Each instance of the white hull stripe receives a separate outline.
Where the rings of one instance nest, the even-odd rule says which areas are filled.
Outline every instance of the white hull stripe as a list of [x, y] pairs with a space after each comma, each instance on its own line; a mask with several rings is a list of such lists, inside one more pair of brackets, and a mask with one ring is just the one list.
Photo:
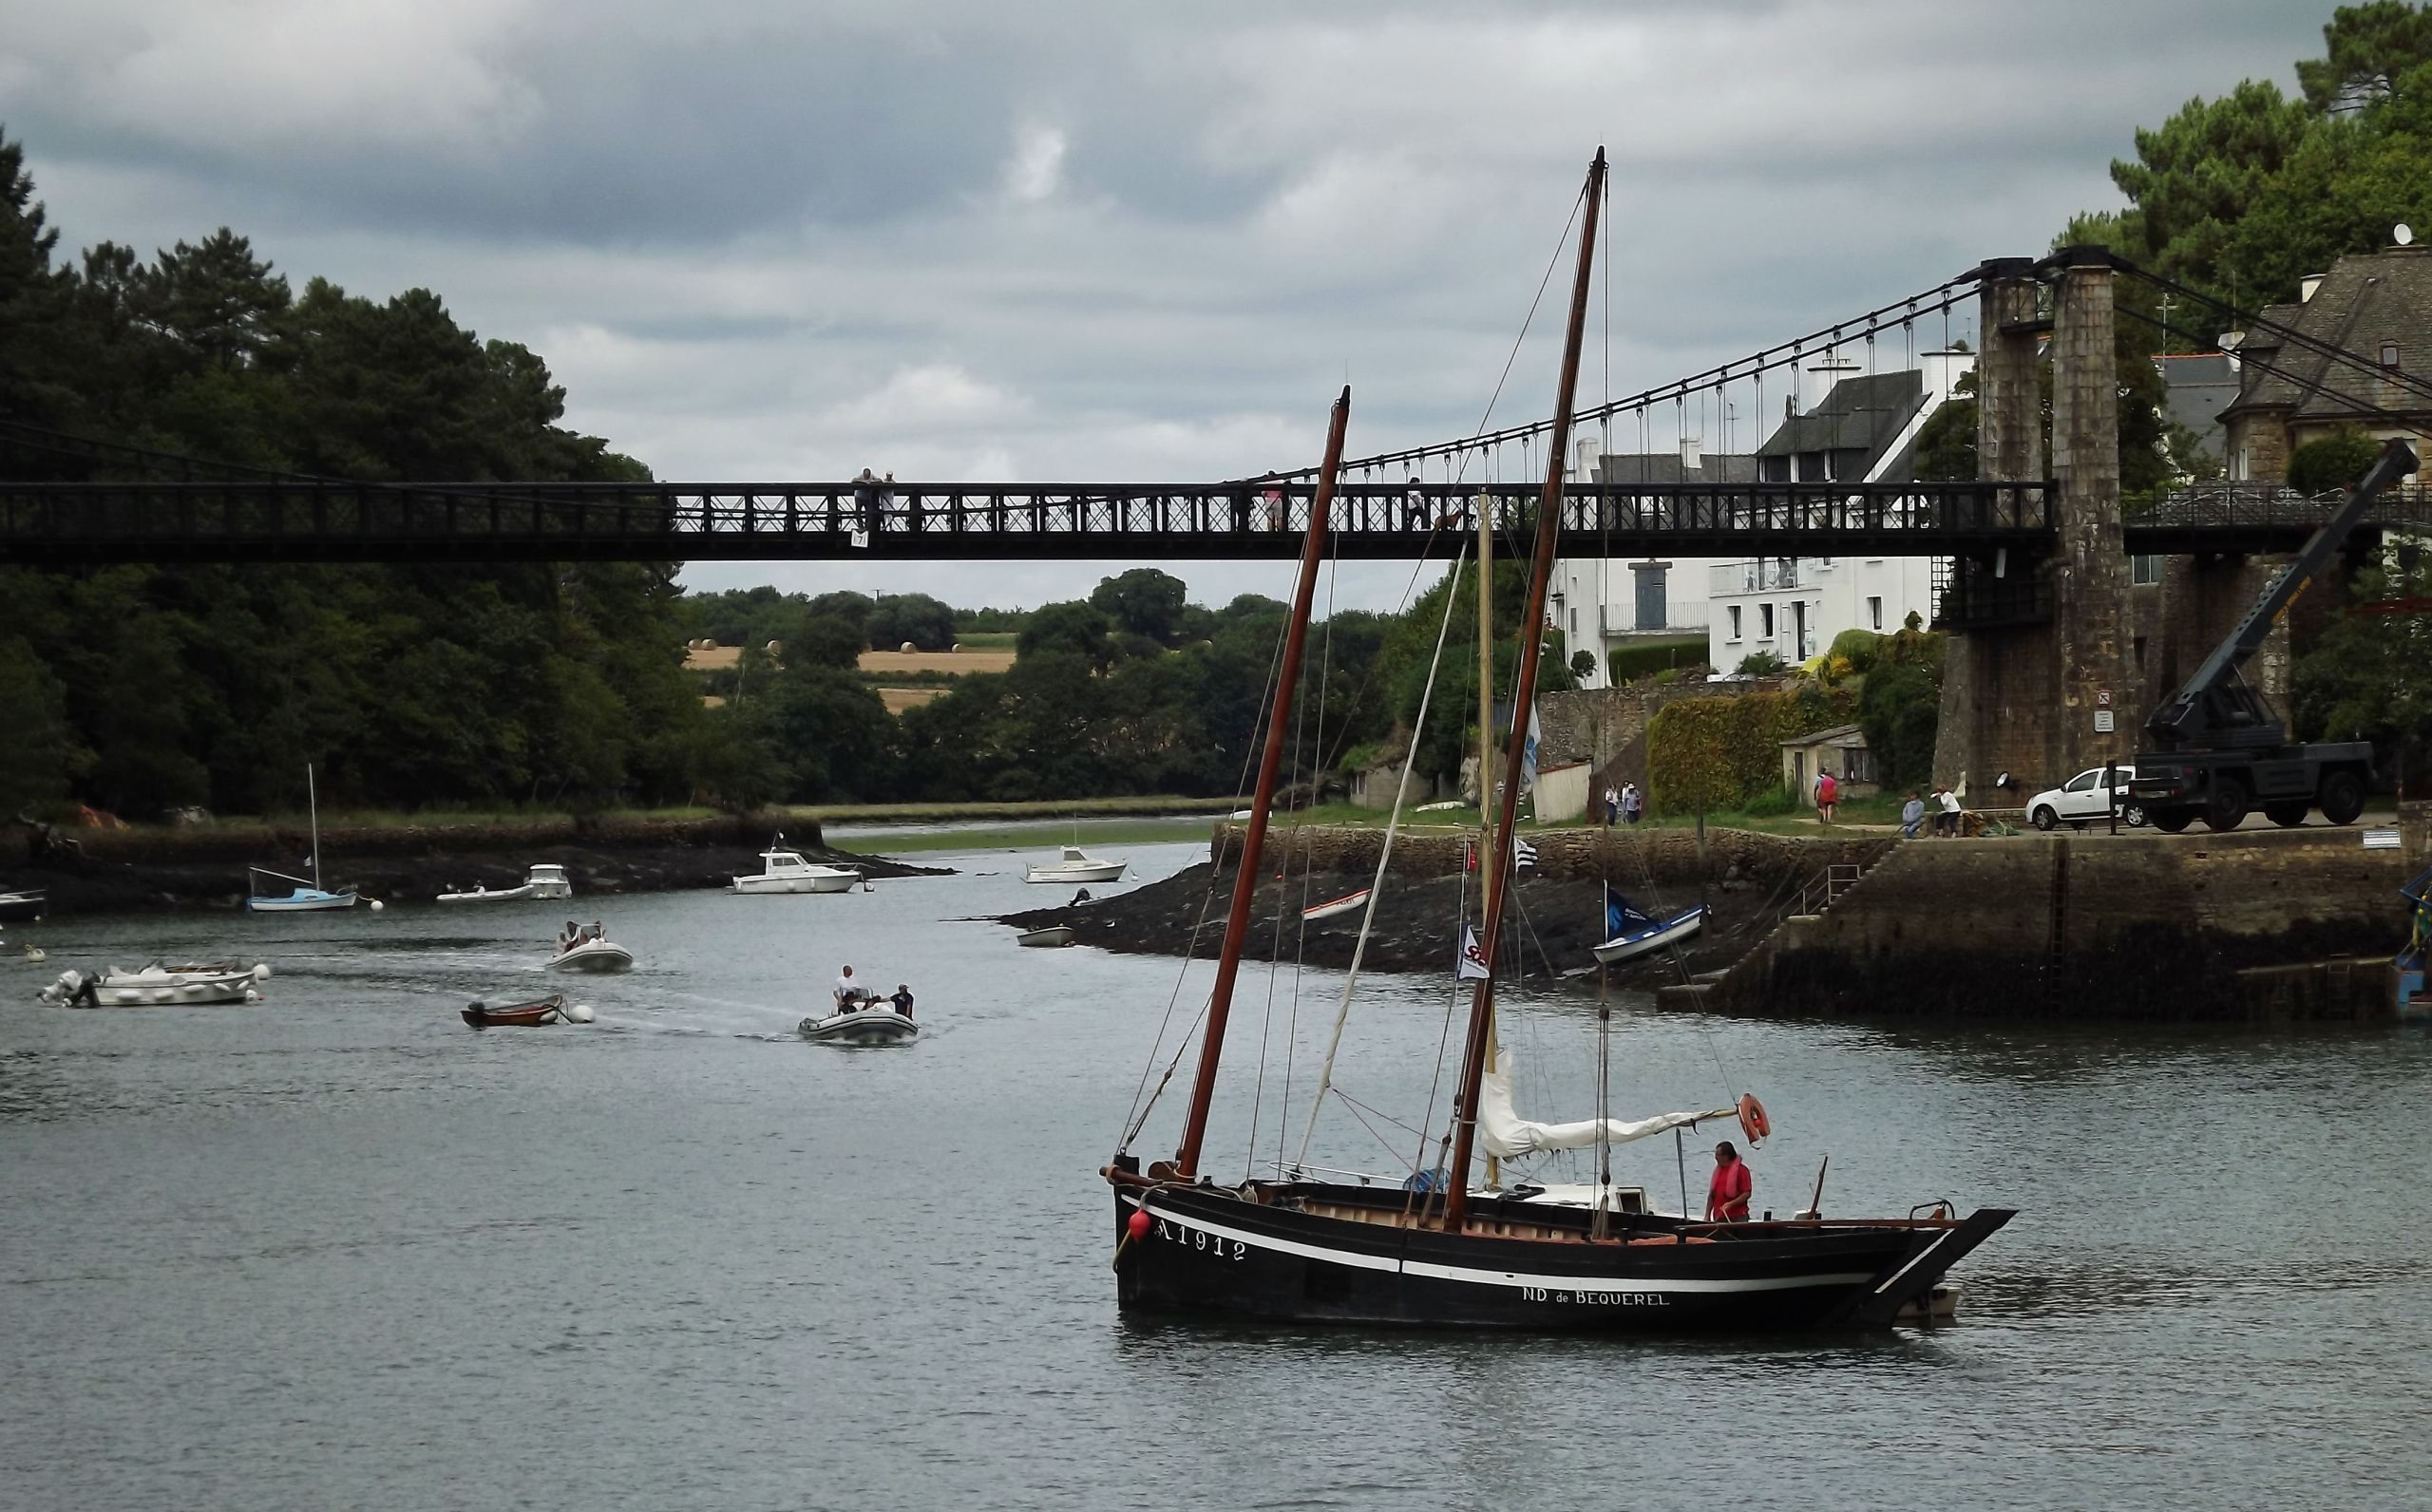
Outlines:
[[[1243, 1230], [1198, 1218], [1151, 1208], [1152, 1218], [1258, 1248], [1350, 1267], [1456, 1282], [1502, 1287], [1572, 1291], [1621, 1291], [1681, 1294], [1740, 1294], [1862, 1284], [1872, 1277], [1871, 1272], [1831, 1273], [1736, 1280], [1542, 1275], [1486, 1270], [1332, 1249]], [[1142, 1203], [1128, 1195], [1123, 1200], [1136, 1209]]]

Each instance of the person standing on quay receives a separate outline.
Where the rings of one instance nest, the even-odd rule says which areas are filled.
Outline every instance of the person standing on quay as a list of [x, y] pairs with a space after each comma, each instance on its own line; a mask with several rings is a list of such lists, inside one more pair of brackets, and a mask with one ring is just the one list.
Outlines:
[[1962, 805], [1954, 791], [1943, 788], [1939, 793], [1942, 812], [1940, 817], [1941, 832], [1946, 838], [1959, 838]]
[[1753, 1178], [1745, 1162], [1740, 1160], [1732, 1142], [1722, 1141], [1716, 1147], [1717, 1169], [1710, 1184], [1706, 1219], [1710, 1222], [1736, 1222], [1747, 1220], [1753, 1193]]
[[1834, 819], [1834, 807], [1837, 797], [1837, 781], [1829, 770], [1819, 770], [1815, 794], [1820, 824], [1832, 824]]

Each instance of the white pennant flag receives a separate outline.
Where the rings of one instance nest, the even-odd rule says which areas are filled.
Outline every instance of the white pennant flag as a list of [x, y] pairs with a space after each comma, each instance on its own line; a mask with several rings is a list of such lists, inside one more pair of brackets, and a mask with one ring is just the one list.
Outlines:
[[1490, 979], [1492, 974], [1485, 958], [1474, 927], [1465, 924], [1460, 954], [1456, 967], [1456, 980]]
[[1523, 748], [1523, 761], [1521, 782], [1521, 793], [1525, 796], [1535, 787], [1539, 769], [1538, 758], [1541, 739], [1541, 728], [1536, 707], [1533, 700], [1530, 706], [1528, 728]]

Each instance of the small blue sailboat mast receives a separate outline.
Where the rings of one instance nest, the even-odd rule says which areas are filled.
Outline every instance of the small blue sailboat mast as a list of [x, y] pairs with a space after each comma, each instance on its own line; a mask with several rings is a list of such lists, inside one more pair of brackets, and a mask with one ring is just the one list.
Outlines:
[[349, 909], [355, 905], [358, 896], [352, 891], [335, 895], [321, 887], [320, 850], [317, 824], [317, 795], [314, 766], [308, 762], [308, 811], [310, 816], [312, 878], [308, 880], [263, 867], [249, 867], [249, 883], [265, 877], [294, 883], [294, 889], [284, 898], [249, 890], [246, 907], [250, 912], [300, 912]]

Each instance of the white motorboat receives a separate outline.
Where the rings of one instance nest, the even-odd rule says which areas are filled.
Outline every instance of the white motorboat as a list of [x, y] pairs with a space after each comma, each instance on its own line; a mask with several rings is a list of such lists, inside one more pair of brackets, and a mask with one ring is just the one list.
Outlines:
[[831, 894], [848, 892], [864, 881], [860, 871], [808, 862], [799, 852], [785, 848], [783, 833], [778, 834], [770, 849], [761, 853], [763, 871], [757, 876], [732, 878], [732, 891], [738, 894]]
[[1128, 863], [1120, 859], [1110, 860], [1091, 856], [1076, 845], [1062, 846], [1059, 860], [1053, 863], [1029, 865], [1024, 880], [1031, 883], [1081, 883], [1112, 881], [1121, 878]]
[[440, 903], [460, 903], [499, 902], [529, 899], [537, 896], [529, 882], [515, 887], [492, 890], [478, 884], [473, 890], [442, 892], [434, 899]]
[[68, 970], [39, 994], [42, 1001], [74, 1007], [136, 1007], [257, 1003], [263, 1000], [256, 985], [270, 976], [271, 969], [265, 962], [247, 967], [233, 963], [168, 967], [155, 962], [136, 972], [115, 966], [95, 975]]
[[563, 866], [556, 863], [533, 863], [528, 868], [525, 885], [534, 898], [565, 899], [575, 896], [575, 891]]
[[915, 1019], [896, 1011], [882, 999], [865, 1006], [822, 1017], [805, 1017], [798, 1026], [798, 1032], [808, 1040], [863, 1046], [906, 1044], [918, 1038], [920, 1030]]
[[1022, 947], [1046, 948], [1068, 946], [1074, 943], [1074, 931], [1070, 925], [1052, 925], [1022, 931], [1016, 935], [1016, 943]]
[[44, 917], [47, 905], [47, 888], [27, 888], [14, 890], [0, 890], [0, 922], [39, 922]]
[[1665, 947], [1694, 936], [1701, 929], [1707, 914], [1704, 905], [1697, 905], [1661, 920], [1645, 914], [1607, 893], [1607, 939], [1592, 948], [1597, 963], [1609, 966]]
[[625, 972], [632, 968], [635, 960], [630, 951], [602, 937], [582, 938], [573, 945], [559, 952], [546, 963], [547, 969], [598, 973]]

